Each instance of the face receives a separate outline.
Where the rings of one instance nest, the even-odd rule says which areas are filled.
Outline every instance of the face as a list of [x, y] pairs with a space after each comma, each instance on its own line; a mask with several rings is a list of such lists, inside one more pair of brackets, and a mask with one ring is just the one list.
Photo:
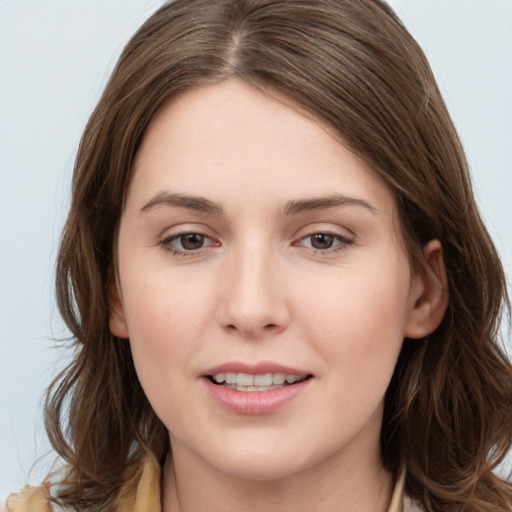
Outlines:
[[150, 124], [138, 154], [120, 226], [118, 242], [118, 285], [112, 300], [111, 329], [117, 336], [129, 338], [138, 375], [154, 410], [169, 430], [174, 459], [188, 460], [225, 474], [254, 479], [279, 478], [326, 464], [378, 459], [383, 400], [404, 338], [412, 333], [421, 284], [413, 275], [398, 235], [395, 203], [391, 193], [366, 164], [329, 135], [327, 128], [301, 115], [282, 98], [273, 99], [237, 79], [188, 91], [163, 107]]

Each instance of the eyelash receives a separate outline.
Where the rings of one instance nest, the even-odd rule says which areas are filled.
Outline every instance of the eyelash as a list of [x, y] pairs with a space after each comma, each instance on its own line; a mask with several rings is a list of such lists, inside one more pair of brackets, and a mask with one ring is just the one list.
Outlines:
[[[201, 255], [204, 249], [213, 246], [218, 246], [219, 244], [206, 235], [198, 232], [190, 231], [175, 234], [164, 239], [158, 243], [164, 250], [171, 253], [171, 255], [184, 258], [197, 257]], [[304, 246], [302, 242], [315, 236], [322, 235], [332, 237], [333, 242], [339, 242], [335, 245], [325, 249], [316, 249], [313, 247], [308, 247], [316, 254], [324, 255], [329, 254], [334, 254], [348, 249], [348, 247], [354, 244], [354, 240], [338, 233], [326, 231], [315, 231], [304, 236], [292, 245]], [[188, 235], [195, 235], [201, 237], [205, 240], [211, 240], [207, 246], [202, 246], [196, 249], [178, 249], [172, 244], [176, 241]]]

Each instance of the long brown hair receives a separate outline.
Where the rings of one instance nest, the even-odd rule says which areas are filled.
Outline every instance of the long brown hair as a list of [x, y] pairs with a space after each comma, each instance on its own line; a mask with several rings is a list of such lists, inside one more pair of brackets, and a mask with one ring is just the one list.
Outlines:
[[50, 440], [69, 468], [58, 499], [77, 510], [105, 510], [112, 506], [127, 475], [147, 453], [161, 462], [169, 447], [167, 431], [152, 410], [136, 377], [128, 341], [114, 338], [109, 331], [109, 290], [114, 278], [115, 237], [135, 156], [149, 121], [164, 102], [187, 89], [235, 76], [258, 88], [283, 92], [313, 117], [331, 125], [349, 148], [366, 160], [393, 190], [399, 209], [403, 238], [414, 269], [422, 271], [424, 244], [435, 237], [442, 242], [448, 278], [449, 306], [440, 328], [423, 340], [406, 340], [386, 397], [381, 439], [383, 464], [393, 473], [406, 464], [406, 491], [429, 511], [500, 511], [512, 509], [512, 485], [492, 473], [510, 448], [512, 433], [512, 366], [497, 343], [501, 312], [509, 310], [505, 277], [499, 257], [477, 211], [463, 150], [424, 54], [389, 7], [380, 0], [176, 0], [157, 11], [128, 42], [99, 103], [89, 121], [80, 144], [74, 172], [72, 204], [62, 238], [57, 269], [57, 294], [60, 311], [77, 343], [74, 361], [51, 385], [46, 404], [46, 424]]

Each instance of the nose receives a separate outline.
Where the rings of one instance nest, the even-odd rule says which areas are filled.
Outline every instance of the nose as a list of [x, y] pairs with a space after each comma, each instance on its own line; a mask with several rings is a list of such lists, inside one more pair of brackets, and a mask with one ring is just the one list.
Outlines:
[[254, 246], [252, 250], [242, 250], [224, 263], [225, 267], [221, 277], [223, 281], [220, 285], [223, 291], [218, 311], [218, 320], [223, 329], [240, 334], [244, 337], [255, 339], [267, 335], [280, 333], [288, 327], [290, 319], [290, 313], [285, 299], [286, 291], [280, 278], [275, 259], [270, 252]]

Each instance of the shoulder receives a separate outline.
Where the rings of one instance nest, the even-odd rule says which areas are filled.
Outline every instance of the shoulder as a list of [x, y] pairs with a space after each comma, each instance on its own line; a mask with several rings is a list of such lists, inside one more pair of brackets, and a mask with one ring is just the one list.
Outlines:
[[6, 502], [7, 512], [71, 512], [70, 510], [59, 506], [56, 504], [50, 493], [50, 483], [44, 483], [38, 487], [26, 486], [18, 493], [10, 495]]

